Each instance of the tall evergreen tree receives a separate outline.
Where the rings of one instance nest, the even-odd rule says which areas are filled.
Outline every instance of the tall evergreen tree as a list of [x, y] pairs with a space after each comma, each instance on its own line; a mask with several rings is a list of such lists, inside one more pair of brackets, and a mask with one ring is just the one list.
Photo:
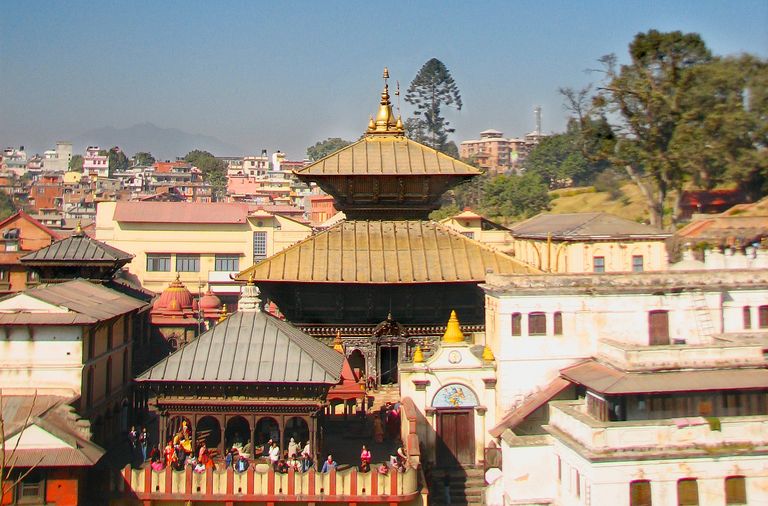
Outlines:
[[411, 138], [430, 146], [442, 152], [450, 149], [448, 134], [454, 131], [447, 120], [441, 114], [442, 106], [451, 106], [459, 110], [463, 107], [459, 89], [446, 66], [439, 59], [433, 58], [424, 64], [411, 83], [405, 95], [405, 101], [415, 106], [414, 116], [406, 121], [406, 128]]

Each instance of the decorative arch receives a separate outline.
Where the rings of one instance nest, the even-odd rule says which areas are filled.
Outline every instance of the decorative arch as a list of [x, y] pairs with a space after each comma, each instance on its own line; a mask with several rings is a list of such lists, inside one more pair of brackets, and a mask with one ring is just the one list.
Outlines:
[[196, 438], [195, 445], [204, 441], [207, 447], [212, 449], [218, 447], [221, 441], [221, 427], [218, 420], [212, 416], [205, 416], [198, 420], [196, 428]]
[[251, 432], [250, 425], [244, 417], [240, 416], [236, 416], [227, 420], [225, 432], [225, 448], [229, 448], [235, 445], [239, 445], [241, 448], [246, 446], [246, 444], [250, 442], [250, 434]]
[[287, 449], [291, 438], [293, 438], [296, 443], [300, 442], [303, 444], [308, 441], [310, 436], [309, 427], [305, 419], [298, 417], [291, 417], [286, 423], [284, 430], [284, 439], [282, 448]]
[[258, 446], [259, 445], [267, 443], [269, 439], [279, 443], [280, 441], [280, 426], [276, 419], [269, 417], [262, 417], [257, 423], [255, 429], [255, 440]]
[[435, 408], [453, 408], [474, 407], [479, 405], [478, 397], [470, 387], [457, 383], [444, 385], [433, 397], [431, 405]]
[[366, 362], [364, 354], [360, 349], [354, 348], [348, 357], [348, 362], [353, 372], [355, 372], [358, 378], [366, 378]]

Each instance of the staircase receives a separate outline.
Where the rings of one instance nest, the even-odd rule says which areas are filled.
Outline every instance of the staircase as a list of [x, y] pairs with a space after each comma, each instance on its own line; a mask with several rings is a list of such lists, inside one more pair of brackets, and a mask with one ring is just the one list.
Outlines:
[[707, 340], [713, 336], [716, 332], [710, 309], [703, 293], [699, 290], [696, 290], [690, 293], [693, 302], [693, 306], [696, 313], [696, 321], [699, 334], [703, 340]]
[[369, 409], [370, 412], [375, 412], [378, 410], [388, 402], [393, 403], [393, 404], [400, 401], [400, 390], [398, 385], [381, 385], [375, 390], [368, 392], [368, 396], [373, 397], [373, 404]]
[[484, 493], [485, 485], [483, 467], [465, 466], [457, 469], [439, 468], [433, 469], [429, 481], [429, 506], [457, 505], [462, 506], [478, 506], [484, 504]]

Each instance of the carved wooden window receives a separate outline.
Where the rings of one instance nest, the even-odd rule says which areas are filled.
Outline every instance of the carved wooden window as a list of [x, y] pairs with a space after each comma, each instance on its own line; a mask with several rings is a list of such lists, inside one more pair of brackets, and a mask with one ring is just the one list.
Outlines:
[[601, 256], [597, 256], [593, 257], [593, 271], [596, 273], [604, 273], [605, 271], [605, 257]]
[[763, 329], [764, 328], [768, 328], [768, 305], [763, 305], [765, 306], [760, 306], [758, 311], [759, 328]]
[[553, 335], [563, 335], [562, 324], [562, 313], [558, 311], [554, 313], [553, 318]]
[[668, 311], [664, 310], [660, 310], [658, 311], [651, 311], [648, 318], [649, 324], [649, 345], [670, 345], [668, 315]]
[[698, 486], [696, 478], [686, 478], [684, 479], [678, 480], [677, 484], [678, 500], [678, 506], [694, 506], [699, 505]]
[[744, 505], [748, 504], [745, 480], [745, 476], [732, 476], [725, 479], [725, 501], [727, 505]]
[[511, 316], [511, 336], [521, 336], [522, 331], [521, 330], [521, 325], [522, 317], [521, 313], [513, 313]]
[[650, 481], [646, 480], [637, 480], [630, 482], [630, 506], [652, 506], [651, 486]]
[[751, 310], [750, 306], [744, 306], [743, 309], [743, 328], [746, 329], [751, 329]]
[[546, 335], [546, 314], [542, 312], [535, 312], [528, 315], [528, 335]]

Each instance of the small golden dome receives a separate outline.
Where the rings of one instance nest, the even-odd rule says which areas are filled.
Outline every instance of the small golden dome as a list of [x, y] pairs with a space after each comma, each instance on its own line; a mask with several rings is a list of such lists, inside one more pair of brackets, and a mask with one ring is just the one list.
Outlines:
[[333, 345], [333, 349], [338, 352], [344, 354], [343, 342], [341, 337], [340, 335], [340, 331], [337, 331], [336, 337], [335, 337]]
[[486, 345], [483, 350], [482, 359], [489, 362], [495, 360], [495, 357], [493, 353], [490, 348]]
[[391, 104], [387, 81], [389, 77], [388, 69], [385, 67], [383, 75], [384, 83], [384, 87], [381, 96], [379, 108], [374, 121], [373, 117], [369, 122], [367, 132], [369, 134], [388, 134], [401, 135], [405, 132], [401, 121], [395, 119]]
[[460, 328], [460, 324], [456, 314], [455, 310], [452, 310], [450, 316], [445, 333], [443, 337], [443, 343], [461, 343], [465, 341], [464, 336]]
[[424, 361], [424, 356], [420, 346], [416, 346], [413, 356], [413, 362], [416, 363], [423, 363]]

